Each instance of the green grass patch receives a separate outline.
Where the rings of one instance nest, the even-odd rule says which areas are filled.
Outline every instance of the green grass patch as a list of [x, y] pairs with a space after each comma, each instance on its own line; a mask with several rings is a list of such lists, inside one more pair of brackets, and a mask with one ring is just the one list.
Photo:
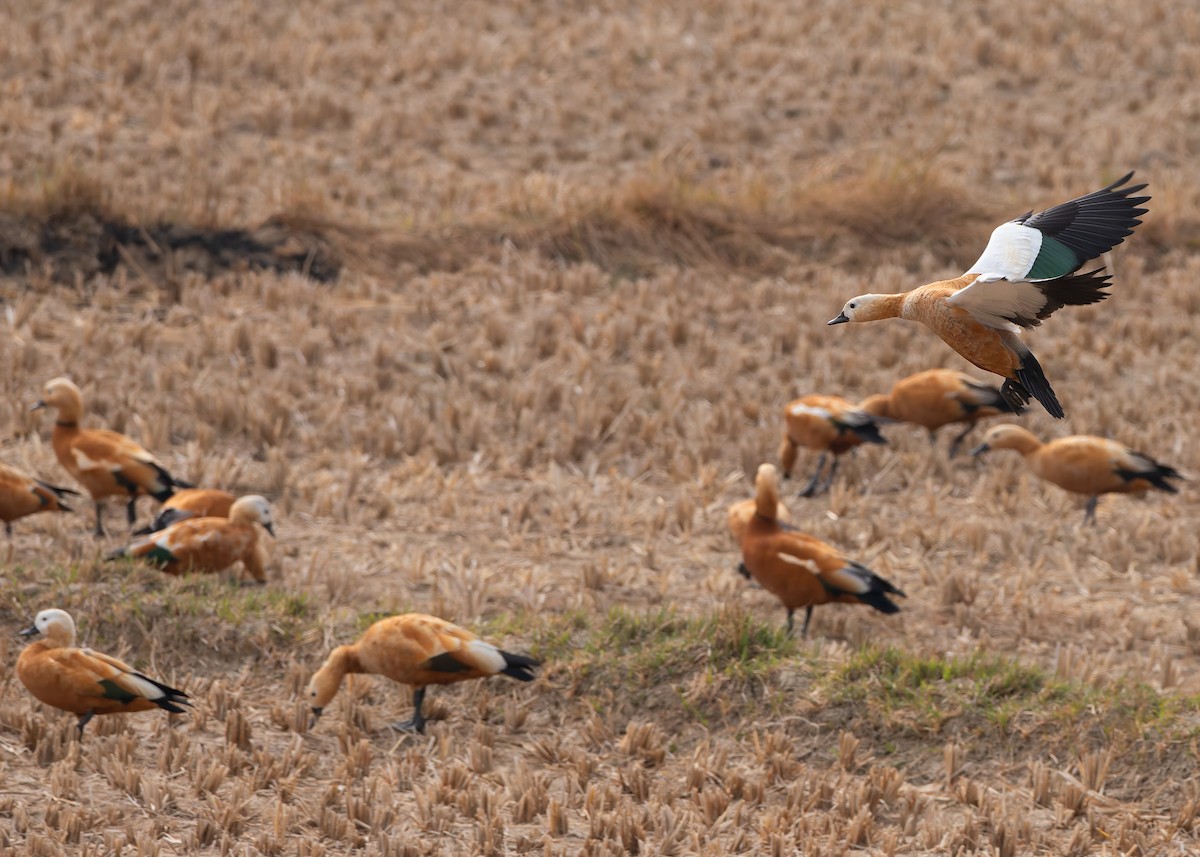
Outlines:
[[816, 679], [830, 705], [851, 705], [857, 714], [881, 726], [919, 733], [996, 731], [1026, 737], [1038, 732], [1068, 740], [1094, 732], [1108, 740], [1143, 738], [1150, 732], [1173, 738], [1190, 736], [1197, 731], [1192, 719], [1182, 715], [1196, 712], [1200, 698], [1167, 695], [1143, 683], [1124, 681], [1100, 685], [1061, 681], [1039, 669], [1001, 656], [978, 652], [959, 658], [910, 653], [893, 647], [866, 647], [853, 654], [847, 662]]

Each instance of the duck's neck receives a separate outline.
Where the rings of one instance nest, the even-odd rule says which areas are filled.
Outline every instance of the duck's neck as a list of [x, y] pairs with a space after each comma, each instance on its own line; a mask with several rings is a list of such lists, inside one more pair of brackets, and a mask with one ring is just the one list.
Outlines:
[[885, 417], [890, 418], [890, 397], [886, 394], [875, 394], [863, 400], [860, 406], [861, 409], [874, 416]]
[[778, 512], [778, 488], [774, 477], [761, 473], [756, 481], [756, 493], [755, 502], [756, 514], [761, 518], [771, 521], [776, 520]]

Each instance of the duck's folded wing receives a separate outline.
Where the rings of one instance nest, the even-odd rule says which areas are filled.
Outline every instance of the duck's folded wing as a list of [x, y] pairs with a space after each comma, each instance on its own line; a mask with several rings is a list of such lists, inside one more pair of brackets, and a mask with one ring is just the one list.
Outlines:
[[477, 670], [487, 675], [493, 675], [503, 670], [506, 664], [503, 655], [497, 647], [477, 638], [465, 639], [456, 635], [438, 633], [438, 647], [441, 651], [428, 657], [421, 667], [434, 672], [452, 673]]
[[164, 698], [167, 694], [157, 683], [135, 671], [132, 667], [116, 658], [88, 649], [65, 649], [54, 651], [54, 659], [66, 672], [79, 693], [125, 702], [140, 698], [152, 701]]
[[1107, 187], [1035, 214], [1030, 213], [1001, 225], [994, 230], [982, 255], [967, 271], [988, 279], [1034, 280], [1064, 277], [1122, 242], [1142, 220], [1138, 218], [1148, 210], [1141, 206], [1150, 196], [1132, 196], [1145, 188], [1145, 184], [1123, 186], [1133, 177], [1132, 172]]
[[1013, 330], [1014, 325], [1026, 328], [1035, 327], [1057, 310], [1066, 305], [1086, 305], [1104, 300], [1109, 295], [1104, 289], [1109, 285], [1110, 275], [1103, 274], [1103, 269], [1096, 269], [1087, 273], [1037, 281], [979, 276], [970, 284], [947, 298], [947, 304], [967, 311], [981, 324], [1001, 330]]

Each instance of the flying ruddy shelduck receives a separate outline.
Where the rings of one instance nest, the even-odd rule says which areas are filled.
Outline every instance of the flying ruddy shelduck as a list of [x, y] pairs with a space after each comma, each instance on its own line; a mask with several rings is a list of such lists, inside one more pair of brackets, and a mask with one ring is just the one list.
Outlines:
[[1165, 492], [1177, 493], [1177, 489], [1167, 480], [1183, 478], [1178, 471], [1118, 442], [1101, 437], [1082, 435], [1063, 437], [1043, 444], [1032, 433], [1019, 426], [1007, 424], [992, 427], [986, 434], [982, 443], [970, 452], [976, 457], [992, 449], [1013, 449], [1020, 453], [1031, 470], [1039, 477], [1068, 491], [1089, 496], [1085, 511], [1085, 523], [1094, 522], [1099, 495], [1106, 493], [1143, 493], [1152, 487]]
[[38, 613], [32, 626], [20, 632], [22, 636], [44, 635], [46, 639], [33, 642], [22, 650], [16, 665], [16, 675], [33, 696], [45, 704], [76, 714], [78, 718], [78, 735], [81, 740], [85, 726], [96, 715], [153, 710], [157, 707], [173, 713], [183, 713], [185, 709], [180, 707], [190, 705], [188, 694], [146, 676], [120, 660], [91, 649], [75, 647], [76, 628], [72, 616], [60, 609], [47, 609]]
[[521, 681], [532, 681], [539, 662], [526, 656], [506, 652], [449, 622], [434, 616], [413, 613], [386, 618], [373, 623], [356, 643], [335, 648], [320, 669], [314, 674], [306, 691], [306, 697], [312, 709], [314, 722], [337, 693], [346, 673], [378, 674], [414, 688], [413, 698], [414, 712], [409, 720], [391, 725], [396, 730], [423, 732], [426, 721], [422, 711], [426, 687], [503, 674]]
[[1110, 277], [1100, 268], [1076, 275], [1080, 267], [1121, 243], [1141, 221], [1149, 196], [1133, 196], [1147, 185], [1126, 185], [1134, 177], [1132, 172], [1107, 187], [1036, 214], [1031, 212], [995, 228], [981, 257], [963, 275], [955, 279], [930, 283], [900, 294], [865, 294], [851, 299], [829, 325], [897, 318], [922, 322], [973, 365], [1006, 378], [1000, 392], [1018, 414], [1033, 396], [1054, 418], [1064, 417], [1063, 409], [1034, 355], [1018, 336], [1019, 328], [1033, 328], [1062, 306], [1091, 304], [1106, 299]]

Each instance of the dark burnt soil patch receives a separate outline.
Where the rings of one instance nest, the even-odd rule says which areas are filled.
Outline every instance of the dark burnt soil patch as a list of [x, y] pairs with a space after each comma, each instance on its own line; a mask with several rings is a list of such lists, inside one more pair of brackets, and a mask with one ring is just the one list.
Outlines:
[[76, 210], [43, 217], [0, 212], [0, 272], [14, 277], [40, 271], [55, 281], [66, 282], [114, 272], [120, 267], [163, 284], [183, 274], [195, 273], [207, 278], [228, 271], [253, 270], [283, 273], [296, 272], [325, 283], [338, 277], [342, 264], [330, 243], [321, 234], [273, 218], [253, 229], [216, 229], [162, 221], [152, 225], [138, 225], [94, 211]]

